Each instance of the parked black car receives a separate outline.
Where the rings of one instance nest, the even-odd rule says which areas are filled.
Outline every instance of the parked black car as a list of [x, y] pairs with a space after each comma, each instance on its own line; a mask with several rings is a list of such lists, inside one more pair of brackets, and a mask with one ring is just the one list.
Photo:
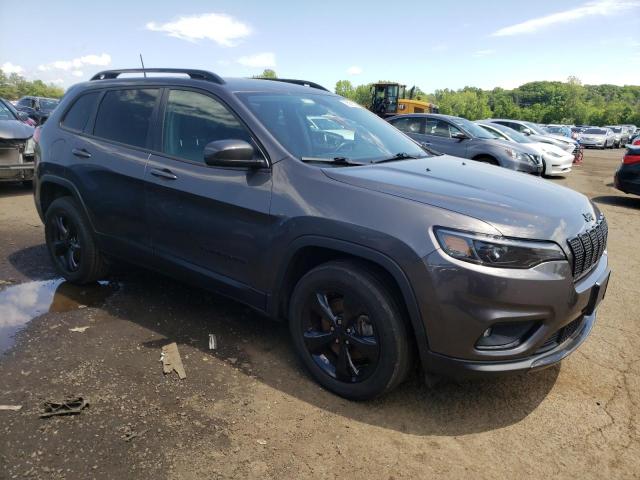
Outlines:
[[59, 100], [45, 97], [26, 96], [21, 98], [20, 98], [16, 104], [16, 109], [25, 113], [36, 122], [37, 126], [44, 124], [59, 103]]
[[184, 73], [189, 77], [116, 78], [124, 71], [102, 71], [90, 81], [72, 87], [44, 126], [36, 150], [35, 204], [44, 223], [47, 248], [56, 270], [70, 282], [87, 283], [106, 276], [112, 258], [122, 258], [232, 297], [273, 318], [288, 320], [294, 347], [311, 374], [323, 387], [351, 399], [365, 399], [387, 392], [402, 382], [412, 367], [416, 351], [426, 372], [454, 376], [539, 369], [556, 363], [579, 347], [590, 333], [609, 278], [606, 220], [597, 207], [581, 194], [528, 175], [444, 155], [431, 155], [407, 136], [362, 107], [311, 82], [297, 80], [225, 79], [204, 70], [146, 69], [150, 72]]
[[543, 161], [541, 155], [534, 149], [522, 144], [518, 144], [501, 139], [474, 123], [460, 117], [438, 114], [407, 114], [392, 117], [388, 119], [390, 123], [421, 144], [437, 151], [458, 157], [470, 159], [536, 175], [543, 175]]
[[614, 175], [614, 184], [617, 189], [625, 193], [631, 194], [640, 195], [640, 145], [627, 145], [627, 151], [623, 158], [623, 161]]

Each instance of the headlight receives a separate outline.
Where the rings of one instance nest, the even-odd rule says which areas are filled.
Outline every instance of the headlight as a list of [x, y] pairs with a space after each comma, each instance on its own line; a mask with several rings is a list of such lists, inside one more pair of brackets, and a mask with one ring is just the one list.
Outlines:
[[26, 141], [25, 145], [24, 154], [27, 155], [33, 155], [34, 153], [35, 147], [35, 143], [32, 137], [31, 137]]
[[509, 156], [513, 159], [517, 161], [528, 161], [529, 159], [528, 155], [518, 152], [513, 149], [509, 148], [506, 148], [505, 150]]
[[560, 260], [565, 260], [566, 256], [558, 245], [552, 242], [535, 241], [511, 239], [505, 237], [455, 231], [436, 227], [435, 232], [437, 239], [445, 253], [456, 259], [472, 263], [493, 267], [527, 269], [544, 262]]

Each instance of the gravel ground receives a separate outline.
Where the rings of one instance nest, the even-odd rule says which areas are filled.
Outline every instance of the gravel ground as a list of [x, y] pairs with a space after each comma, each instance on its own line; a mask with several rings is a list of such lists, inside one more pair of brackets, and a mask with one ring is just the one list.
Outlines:
[[[270, 321], [236, 303], [141, 270], [122, 267], [108, 283], [94, 287], [76, 288], [57, 279], [45, 252], [42, 227], [29, 192], [18, 186], [0, 185], [0, 350], [0, 404], [21, 405], [21, 411], [0, 411], [0, 478], [54, 479], [117, 478], [189, 479], [213, 478], [431, 478], [435, 475], [474, 478], [640, 478], [640, 343], [637, 287], [640, 283], [640, 198], [626, 196], [612, 188], [612, 176], [623, 151], [587, 151], [585, 162], [565, 179], [553, 180], [587, 194], [606, 213], [610, 227], [609, 252], [613, 274], [592, 335], [580, 349], [559, 366], [536, 373], [460, 384], [446, 383], [429, 390], [416, 376], [392, 394], [373, 402], [353, 403], [323, 391], [305, 375], [293, 354], [285, 326]], [[79, 395], [89, 398], [90, 406], [79, 415], [39, 419], [41, 402]], [[172, 340], [178, 343], [188, 378], [162, 374], [160, 349]], [[208, 350], [208, 333], [217, 335], [218, 350]], [[35, 318], [14, 336], [15, 326]], [[89, 326], [82, 333], [70, 329]]]

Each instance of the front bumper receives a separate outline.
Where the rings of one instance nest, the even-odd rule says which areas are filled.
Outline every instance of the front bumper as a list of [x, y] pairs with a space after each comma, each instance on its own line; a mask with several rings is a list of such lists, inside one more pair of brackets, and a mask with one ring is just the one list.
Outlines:
[[[607, 253], [603, 254], [596, 266], [584, 277], [575, 282], [568, 262], [549, 262], [527, 270], [494, 269], [460, 262], [438, 250], [423, 259], [430, 274], [432, 289], [429, 293], [430, 299], [423, 298], [421, 304], [429, 345], [424, 361], [426, 371], [438, 375], [461, 378], [483, 374], [492, 374], [539, 369], [555, 364], [577, 349], [587, 338], [595, 322], [597, 305], [604, 295], [610, 272]], [[477, 348], [477, 343], [487, 329], [502, 324], [534, 325], [515, 344], [491, 350]]]
[[574, 161], [574, 155], [569, 155], [561, 157], [556, 157], [549, 155], [544, 155], [545, 169], [545, 174], [548, 176], [564, 175], [570, 172]]

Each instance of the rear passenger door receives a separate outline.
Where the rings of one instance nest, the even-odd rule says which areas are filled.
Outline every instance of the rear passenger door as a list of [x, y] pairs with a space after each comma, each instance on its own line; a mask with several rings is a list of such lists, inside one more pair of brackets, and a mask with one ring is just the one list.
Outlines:
[[257, 306], [264, 307], [264, 295], [254, 288], [262, 272], [256, 271], [257, 260], [266, 253], [262, 248], [270, 234], [272, 222], [269, 214], [272, 182], [270, 169], [255, 169], [207, 166], [204, 161], [204, 148], [210, 141], [237, 139], [252, 143], [258, 155], [262, 155], [257, 142], [246, 127], [230, 109], [217, 98], [207, 92], [176, 88], [165, 91], [161, 114], [162, 132], [157, 141], [147, 169], [147, 209], [154, 250], [160, 261], [186, 273], [210, 287]]
[[140, 252], [150, 251], [150, 237], [145, 218], [144, 174], [149, 152], [152, 118], [159, 104], [161, 90], [157, 88], [127, 88], [91, 92], [81, 95], [62, 119], [62, 127], [70, 133], [67, 146], [68, 174], [72, 182], [77, 186], [90, 214], [92, 224], [104, 249], [113, 253], [128, 256], [135, 255], [134, 249]]

